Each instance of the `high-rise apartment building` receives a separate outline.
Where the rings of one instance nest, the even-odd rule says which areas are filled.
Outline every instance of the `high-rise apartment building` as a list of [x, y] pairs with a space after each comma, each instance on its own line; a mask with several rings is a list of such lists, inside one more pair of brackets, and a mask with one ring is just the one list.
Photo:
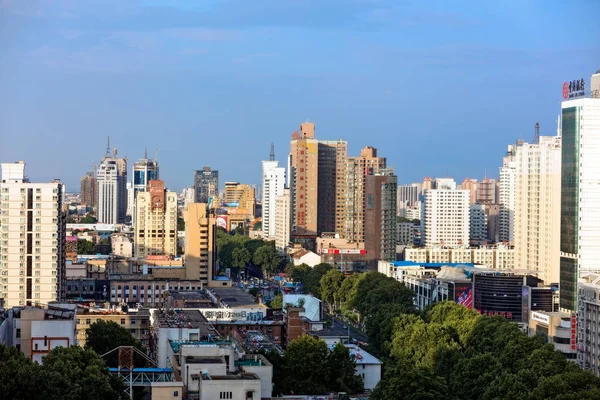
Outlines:
[[421, 190], [422, 190], [421, 194], [423, 194], [425, 190], [431, 189], [435, 189], [435, 184], [433, 180], [429, 177], [425, 177], [423, 182], [421, 186]]
[[487, 217], [484, 204], [471, 204], [470, 209], [470, 241], [477, 243], [485, 242], [488, 240], [487, 221]]
[[[515, 201], [515, 188], [516, 166], [515, 155], [516, 145], [509, 145], [506, 155], [503, 159], [503, 165], [500, 169], [500, 175], [499, 179], [500, 183], [499, 192], [499, 241], [508, 243], [512, 243], [514, 239], [514, 223]], [[517, 141], [517, 146], [522, 142]]]
[[283, 253], [289, 244], [290, 242], [291, 220], [291, 202], [290, 189], [283, 189], [283, 194], [275, 198], [275, 210], [276, 208], [275, 217], [275, 245], [278, 250]]
[[91, 171], [85, 174], [86, 175], [81, 178], [80, 183], [80, 194], [81, 204], [92, 208], [96, 206], [96, 202], [97, 198], [96, 193], [96, 179]]
[[177, 197], [176, 193], [165, 189], [163, 180], [150, 180], [147, 185], [147, 190], [138, 192], [136, 197], [135, 210], [135, 250], [134, 255], [138, 258], [146, 258], [152, 255], [177, 256]]
[[159, 180], [159, 169], [157, 161], [149, 159], [146, 151], [144, 158], [143, 158], [133, 163], [133, 169], [132, 182], [128, 182], [128, 214], [135, 218], [135, 202], [138, 193], [147, 191], [148, 185], [151, 180]]
[[365, 242], [365, 218], [366, 182], [367, 176], [375, 174], [386, 168], [386, 158], [377, 156], [377, 149], [367, 146], [361, 150], [359, 157], [351, 157], [347, 159], [346, 166], [346, 175], [345, 188], [343, 191], [345, 197], [339, 208], [344, 212], [344, 222], [341, 230], [337, 230], [348, 242], [355, 243], [361, 243]]
[[318, 141], [318, 169], [317, 234], [319, 235], [324, 232], [334, 233], [332, 232], [342, 233], [344, 229], [344, 205], [346, 189], [346, 164], [348, 159], [347, 152], [347, 142], [340, 139], [336, 141]]
[[113, 151], [113, 155], [111, 156], [107, 147], [107, 154], [103, 159], [97, 171], [96, 181], [97, 183], [97, 217], [99, 223], [114, 224], [125, 222], [126, 217], [128, 200], [127, 187], [127, 158], [118, 158], [116, 147]]
[[263, 236], [268, 239], [276, 236], [276, 198], [284, 194], [285, 178], [285, 168], [278, 166], [278, 161], [262, 161], [262, 226]]
[[470, 192], [470, 204], [473, 204], [477, 202], [477, 179], [465, 178], [463, 182], [461, 183], [460, 188], [460, 189], [465, 190], [469, 190]]
[[290, 185], [292, 201], [292, 237], [300, 241], [310, 241], [317, 237], [318, 190], [319, 160], [318, 156], [319, 148], [319, 143], [315, 136], [315, 128], [314, 123], [306, 122], [300, 125], [300, 131], [293, 133], [290, 148]]
[[413, 183], [406, 185], [399, 185], [397, 199], [398, 197], [398, 216], [405, 216], [406, 211], [405, 210], [409, 207], [414, 206], [418, 202], [421, 195], [421, 183]]
[[197, 203], [209, 203], [210, 198], [218, 196], [218, 171], [212, 169], [206, 166], [201, 170], [195, 171], [194, 179], [195, 201]]
[[514, 239], [515, 257], [515, 264], [518, 269], [538, 271], [538, 278], [542, 279], [546, 285], [559, 282], [560, 246], [561, 147], [561, 137], [540, 136], [537, 144], [522, 143], [516, 147], [516, 174]]
[[382, 169], [373, 174], [366, 175], [365, 180], [365, 201], [364, 244], [367, 255], [371, 263], [371, 267], [376, 266], [377, 260], [387, 260], [391, 261], [395, 260], [396, 254], [397, 222], [396, 207], [397, 209], [397, 179], [392, 169]]
[[482, 204], [497, 204], [498, 200], [498, 182], [494, 179], [485, 178], [480, 182], [477, 183], [476, 198], [476, 202]]
[[425, 246], [436, 246], [459, 247], [468, 246], [470, 235], [470, 221], [469, 214], [470, 206], [469, 202], [470, 192], [466, 190], [432, 189], [430, 190], [425, 190], [423, 212], [423, 218], [421, 222], [423, 227], [423, 236], [422, 241]]
[[560, 308], [567, 310], [577, 310], [577, 279], [581, 273], [600, 272], [600, 184], [600, 113], [600, 98], [583, 97], [562, 101], [562, 133], [561, 198], [560, 285]]
[[22, 162], [1, 164], [0, 199], [0, 275], [2, 280], [0, 286], [0, 298], [4, 299], [5, 308], [36, 304], [47, 304], [52, 301], [61, 300], [65, 297], [66, 231], [66, 215], [63, 205], [65, 186], [58, 180], [48, 183], [31, 183], [25, 176], [25, 164]]
[[237, 213], [245, 213], [253, 218], [255, 214], [256, 203], [255, 190], [252, 186], [245, 184], [241, 184], [238, 182], [225, 182], [225, 188], [224, 203], [235, 207], [237, 203]]
[[213, 277], [217, 275], [216, 264], [217, 257], [216, 240], [216, 220], [214, 216], [208, 212], [207, 204], [203, 203], [191, 203], [184, 212], [185, 230], [185, 257], [186, 279], [193, 280], [200, 280], [203, 284], [208, 285], [214, 284]]

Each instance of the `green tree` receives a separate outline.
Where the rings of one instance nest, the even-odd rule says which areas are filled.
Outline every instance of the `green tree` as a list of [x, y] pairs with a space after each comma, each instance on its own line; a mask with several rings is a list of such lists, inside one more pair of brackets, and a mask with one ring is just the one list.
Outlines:
[[77, 241], [77, 253], [81, 255], [87, 255], [96, 254], [96, 247], [94, 243], [90, 241], [83, 239], [81, 239]]
[[[134, 338], [129, 331], [112, 321], [98, 320], [88, 327], [85, 347], [90, 349], [100, 355], [103, 355], [120, 346], [132, 346], [144, 353], [146, 352], [140, 341]], [[105, 357], [108, 366], [118, 366], [118, 350]], [[141, 367], [145, 366], [146, 362], [143, 357], [136, 354], [134, 362], [136, 367]]]
[[387, 371], [382, 379], [373, 391], [369, 399], [376, 400], [393, 400], [397, 399], [420, 400], [456, 399], [447, 389], [446, 385], [433, 374], [429, 371], [414, 366], [409, 364], [398, 363], [394, 368]]
[[281, 259], [273, 245], [265, 244], [256, 250], [254, 254], [252, 259], [254, 264], [261, 267], [266, 274], [271, 275], [276, 271], [279, 266]]
[[251, 255], [249, 251], [245, 248], [243, 247], [236, 247], [233, 251], [232, 255], [232, 259], [233, 259], [232, 265], [236, 267], [243, 268], [251, 261]]
[[67, 400], [77, 400], [126, 399], [123, 382], [110, 374], [104, 362], [95, 352], [76, 346], [65, 348], [61, 347], [53, 349], [49, 354], [44, 357], [42, 365], [32, 362], [27, 358], [16, 348], [6, 348], [0, 344], [0, 397], [17, 400], [26, 399]]
[[321, 298], [321, 289], [320, 282], [322, 277], [334, 267], [326, 263], [320, 263], [311, 268], [308, 273], [304, 278], [303, 284], [305, 293], [313, 293], [315, 297]]
[[330, 375], [327, 380], [328, 384], [328, 390], [335, 392], [359, 393], [364, 391], [364, 384], [362, 378], [356, 374], [356, 361], [346, 346], [339, 341], [327, 357], [327, 369]]
[[323, 301], [328, 305], [330, 313], [333, 314], [335, 306], [338, 300], [337, 295], [340, 288], [344, 280], [344, 274], [339, 271], [335, 269], [331, 269], [320, 279], [320, 283], [321, 299]]
[[85, 215], [80, 221], [80, 223], [86, 224], [90, 224], [97, 223], [97, 218], [89, 214]]
[[283, 305], [283, 297], [281, 293], [275, 295], [273, 299], [270, 304], [270, 307], [276, 309], [282, 309]]
[[40, 378], [44, 387], [45, 395], [37, 398], [52, 399], [87, 399], [91, 400], [112, 399], [124, 399], [128, 397], [123, 392], [124, 387], [123, 383], [119, 378], [111, 376], [103, 360], [95, 352], [76, 346], [66, 348], [55, 348], [44, 359], [44, 363], [40, 370]]
[[327, 380], [330, 375], [323, 367], [327, 365], [328, 349], [326, 343], [322, 340], [313, 337], [309, 335], [303, 335], [298, 338], [290, 342], [286, 350], [285, 359], [286, 370], [283, 378], [282, 389], [285, 393], [300, 393], [309, 395], [314, 394], [322, 394], [328, 392], [328, 384]]

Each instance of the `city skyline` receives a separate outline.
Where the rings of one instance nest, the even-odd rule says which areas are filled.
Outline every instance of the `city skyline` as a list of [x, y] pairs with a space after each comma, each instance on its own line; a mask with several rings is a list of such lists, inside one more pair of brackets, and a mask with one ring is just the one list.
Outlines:
[[[260, 161], [268, 159], [270, 142], [275, 144], [276, 159], [285, 165], [290, 134], [306, 119], [315, 123], [318, 138], [348, 141], [348, 154], [355, 157], [365, 145], [383, 150], [400, 183], [421, 182], [424, 176], [497, 177], [498, 163], [508, 142], [533, 139], [535, 122], [540, 121], [542, 136], [555, 133], [563, 82], [588, 77], [597, 69], [600, 49], [595, 41], [600, 29], [593, 21], [595, 2], [584, 2], [589, 12], [579, 13], [577, 4], [514, 4], [490, 15], [489, 5], [428, 3], [426, 9], [417, 4], [376, 1], [332, 2], [272, 3], [260, 12], [245, 2], [166, 2], [157, 0], [143, 3], [72, 3], [0, 2], [0, 42], [4, 62], [0, 64], [0, 133], [0, 159], [5, 162], [26, 161], [31, 179], [45, 183], [59, 177], [71, 193], [79, 190], [79, 180], [103, 156], [107, 137], [130, 162], [157, 148], [162, 178], [168, 188], [179, 191], [192, 185], [194, 171], [207, 165], [220, 172], [220, 180], [260, 184]], [[577, 15], [577, 23], [565, 30], [563, 15]], [[248, 159], [248, 167], [238, 168], [235, 159]], [[56, 159], [61, 152], [69, 152], [69, 158]], [[31, 33], [23, 27], [35, 25]]]

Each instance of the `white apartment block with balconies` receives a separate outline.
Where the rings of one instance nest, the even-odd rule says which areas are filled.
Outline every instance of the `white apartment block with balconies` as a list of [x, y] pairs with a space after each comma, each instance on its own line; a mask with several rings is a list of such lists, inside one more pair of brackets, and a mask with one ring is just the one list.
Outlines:
[[43, 304], [62, 299], [64, 293], [66, 237], [66, 218], [63, 208], [64, 184], [57, 180], [50, 183], [31, 183], [25, 177], [25, 165], [22, 161], [16, 163], [1, 163], [2, 175], [0, 186], [0, 297], [4, 299], [6, 308], [29, 305]]
[[470, 228], [470, 194], [469, 190], [433, 189], [425, 190], [425, 198], [422, 223], [424, 236], [423, 238], [425, 246], [461, 247], [465, 247], [469, 245]]

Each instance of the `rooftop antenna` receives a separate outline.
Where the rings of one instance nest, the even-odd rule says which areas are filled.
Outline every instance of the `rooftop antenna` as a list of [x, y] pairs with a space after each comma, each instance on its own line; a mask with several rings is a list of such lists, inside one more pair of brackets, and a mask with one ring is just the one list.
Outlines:
[[539, 140], [540, 134], [539, 136], [540, 127], [539, 122], [536, 122], [535, 127], [535, 131], [534, 135], [533, 144], [539, 144]]
[[274, 145], [275, 144], [271, 143], [270, 150], [270, 161], [275, 161], [275, 158]]
[[145, 148], [145, 153], [144, 158], [147, 159], [148, 159], [147, 152], [147, 148]]
[[110, 157], [110, 136], [108, 136], [107, 145], [106, 153], [106, 157]]
[[158, 150], [159, 149], [155, 148], [155, 160], [153, 160], [157, 162], [158, 160]]

